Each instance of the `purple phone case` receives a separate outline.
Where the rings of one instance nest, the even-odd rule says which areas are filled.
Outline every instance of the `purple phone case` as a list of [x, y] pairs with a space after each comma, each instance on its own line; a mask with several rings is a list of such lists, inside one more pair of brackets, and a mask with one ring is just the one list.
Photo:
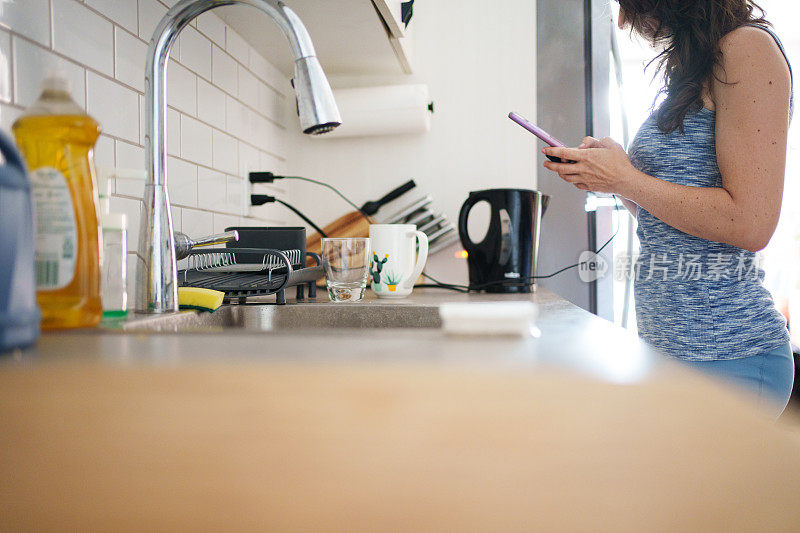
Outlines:
[[564, 143], [556, 139], [540, 128], [521, 116], [511, 111], [508, 116], [510, 119], [529, 131], [550, 146], [555, 147], [567, 147]]
[[[535, 135], [551, 147], [566, 147], [566, 145], [560, 141], [556, 139], [540, 128], [514, 112], [510, 112], [508, 116], [510, 119]], [[550, 160], [556, 163], [568, 163], [573, 164], [577, 162], [570, 160], [565, 161], [557, 157], [549, 155], [544, 155]]]

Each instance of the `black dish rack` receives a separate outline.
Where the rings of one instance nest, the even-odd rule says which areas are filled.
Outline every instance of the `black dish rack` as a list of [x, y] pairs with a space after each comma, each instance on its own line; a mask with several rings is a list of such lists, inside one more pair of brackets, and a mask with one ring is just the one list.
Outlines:
[[[252, 248], [198, 248], [191, 250], [188, 259], [189, 267], [178, 272], [179, 286], [206, 288], [225, 292], [225, 302], [244, 304], [249, 297], [276, 295], [276, 304], [286, 304], [285, 289], [296, 286], [298, 300], [305, 299], [305, 287], [308, 286], [308, 298], [316, 298], [316, 281], [322, 278], [324, 274], [320, 256], [315, 253], [296, 250], [288, 251]], [[305, 257], [311, 257], [317, 262], [315, 266], [305, 267]], [[253, 257], [261, 257], [261, 263], [253, 263]]]

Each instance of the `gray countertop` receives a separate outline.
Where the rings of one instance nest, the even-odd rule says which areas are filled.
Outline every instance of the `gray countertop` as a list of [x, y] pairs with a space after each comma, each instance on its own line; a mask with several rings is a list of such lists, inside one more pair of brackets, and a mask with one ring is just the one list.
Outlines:
[[119, 332], [109, 329], [44, 332], [36, 347], [5, 360], [4, 364], [40, 364], [44, 362], [89, 361], [123, 365], [132, 364], [179, 365], [202, 361], [219, 363], [239, 361], [260, 362], [280, 361], [369, 363], [455, 365], [533, 368], [543, 366], [556, 366], [615, 382], [629, 382], [645, 378], [658, 368], [672, 364], [632, 334], [575, 306], [546, 289], [539, 288], [535, 294], [464, 294], [434, 289], [416, 290], [409, 298], [401, 300], [380, 300], [369, 294], [364, 304], [331, 304], [322, 292], [314, 304], [288, 302], [290, 306], [316, 305], [322, 314], [332, 306], [380, 305], [401, 312], [407, 307], [431, 308], [445, 302], [533, 301], [539, 308], [539, 336], [526, 338], [481, 336], [469, 337], [447, 335], [439, 328], [322, 329], [314, 331], [296, 323], [297, 329], [267, 332], [229, 328], [185, 333]]

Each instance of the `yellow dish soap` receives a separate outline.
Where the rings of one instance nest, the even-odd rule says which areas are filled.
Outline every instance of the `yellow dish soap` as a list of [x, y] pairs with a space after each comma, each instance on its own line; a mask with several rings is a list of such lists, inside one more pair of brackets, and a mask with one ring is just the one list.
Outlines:
[[42, 311], [42, 329], [88, 327], [97, 325], [102, 317], [101, 286], [101, 228], [98, 222], [98, 203], [93, 161], [93, 149], [100, 133], [100, 126], [71, 99], [68, 81], [60, 77], [48, 77], [43, 82], [41, 95], [12, 126], [17, 143], [27, 163], [31, 181], [37, 232], [35, 269], [38, 303]]

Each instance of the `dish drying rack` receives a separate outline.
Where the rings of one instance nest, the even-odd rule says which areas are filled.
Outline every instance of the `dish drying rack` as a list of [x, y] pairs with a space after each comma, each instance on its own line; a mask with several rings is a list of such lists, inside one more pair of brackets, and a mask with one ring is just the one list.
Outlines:
[[[235, 301], [240, 304], [246, 303], [247, 298], [276, 294], [276, 304], [286, 304], [285, 289], [292, 287], [296, 287], [298, 301], [305, 298], [305, 287], [308, 286], [308, 298], [316, 298], [316, 281], [324, 276], [320, 255], [307, 251], [304, 258], [302, 250], [280, 250], [249, 248], [198, 248], [190, 250], [187, 259], [187, 267], [178, 272], [178, 285], [212, 289], [224, 292], [227, 303]], [[303, 266], [305, 257], [310, 257], [316, 262], [315, 266]], [[253, 258], [260, 256], [261, 260], [253, 262]]]

